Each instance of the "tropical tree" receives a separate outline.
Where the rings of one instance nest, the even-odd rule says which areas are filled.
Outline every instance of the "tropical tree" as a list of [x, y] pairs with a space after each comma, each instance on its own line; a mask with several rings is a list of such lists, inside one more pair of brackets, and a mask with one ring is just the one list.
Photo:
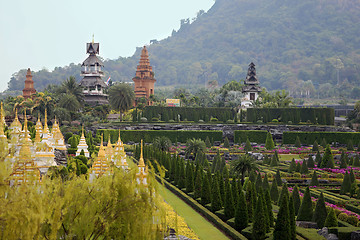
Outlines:
[[160, 136], [162, 137], [156, 137], [153, 142], [153, 145], [154, 147], [159, 149], [163, 151], [168, 151], [172, 144], [170, 139], [164, 136]]
[[74, 96], [76, 98], [80, 105], [83, 105], [84, 101], [83, 91], [81, 86], [77, 83], [75, 78], [74, 76], [70, 76], [69, 78], [62, 82], [61, 86], [57, 89], [58, 94], [59, 93], [66, 94], [70, 94]]
[[247, 171], [248, 175], [251, 171], [255, 171], [259, 170], [259, 168], [254, 158], [247, 154], [241, 156], [236, 160], [232, 161], [232, 170], [236, 173], [241, 174], [241, 182], [242, 186], [244, 184], [245, 174]]
[[186, 143], [185, 155], [188, 156], [192, 154], [195, 156], [199, 153], [204, 153], [206, 149], [206, 147], [205, 142], [200, 139], [196, 139], [195, 138], [191, 139], [188, 139]]
[[135, 99], [135, 95], [133, 90], [131, 86], [127, 84], [123, 83], [119, 83], [114, 85], [109, 88], [109, 102], [111, 106], [114, 110], [119, 110], [120, 112], [120, 120], [122, 120], [122, 114], [129, 109], [130, 109], [133, 104]]

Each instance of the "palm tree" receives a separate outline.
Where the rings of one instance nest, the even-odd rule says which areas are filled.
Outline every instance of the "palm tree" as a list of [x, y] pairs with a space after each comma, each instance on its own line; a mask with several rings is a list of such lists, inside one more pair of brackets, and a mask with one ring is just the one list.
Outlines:
[[80, 105], [82, 105], [84, 100], [83, 91], [82, 89], [76, 81], [75, 77], [74, 76], [70, 76], [68, 79], [63, 82], [61, 86], [58, 90], [59, 93], [67, 94], [71, 94], [75, 96]]
[[195, 157], [199, 152], [200, 152], [204, 153], [206, 149], [206, 145], [204, 141], [200, 139], [196, 139], [194, 138], [192, 139], [188, 139], [186, 143], [185, 156], [187, 156], [191, 155], [192, 152]]
[[76, 96], [70, 93], [67, 93], [62, 95], [58, 104], [58, 105], [60, 108], [64, 108], [71, 112], [76, 112], [80, 109], [81, 105], [77, 99]]
[[241, 173], [241, 183], [243, 186], [244, 182], [245, 174], [246, 172], [249, 173], [254, 170], [254, 171], [258, 171], [259, 169], [259, 168], [254, 158], [247, 154], [240, 156], [239, 158], [233, 161], [232, 162], [232, 170], [237, 173]]
[[120, 120], [122, 120], [122, 113], [127, 110], [130, 109], [133, 104], [135, 99], [135, 95], [133, 90], [131, 86], [127, 84], [123, 83], [119, 83], [114, 85], [109, 88], [109, 102], [111, 106], [114, 110], [119, 110], [120, 112]]
[[170, 147], [172, 144], [170, 139], [164, 136], [160, 136], [162, 137], [156, 137], [153, 142], [153, 146], [163, 151], [168, 151]]

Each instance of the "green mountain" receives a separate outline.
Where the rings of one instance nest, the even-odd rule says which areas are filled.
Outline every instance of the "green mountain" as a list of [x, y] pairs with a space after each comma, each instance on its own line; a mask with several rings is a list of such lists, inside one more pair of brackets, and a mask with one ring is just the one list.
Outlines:
[[[322, 87], [339, 83], [349, 87], [360, 86], [360, 39], [358, 22], [360, 24], [360, 0], [217, 0], [208, 12], [199, 11], [195, 20], [182, 19], [179, 31], [174, 30], [171, 36], [160, 41], [153, 42], [148, 48], [150, 55], [150, 62], [155, 72], [156, 86], [168, 86], [173, 85], [192, 86], [196, 85], [203, 86], [208, 82], [215, 80], [221, 85], [231, 80], [237, 80], [246, 78], [248, 64], [252, 61], [256, 64], [258, 76], [262, 86], [272, 89], [286, 88], [291, 91], [305, 85], [311, 80], [313, 85]], [[111, 75], [112, 81], [130, 81], [135, 74], [137, 64], [140, 57], [140, 47], [132, 57], [105, 61], [105, 68], [107, 75]], [[72, 64], [63, 68], [56, 68], [53, 72], [41, 71], [34, 73], [35, 88], [41, 89], [50, 83], [59, 83], [70, 75], [74, 75], [79, 82], [80, 66]], [[22, 70], [10, 80], [8, 90], [22, 90], [26, 72]]]

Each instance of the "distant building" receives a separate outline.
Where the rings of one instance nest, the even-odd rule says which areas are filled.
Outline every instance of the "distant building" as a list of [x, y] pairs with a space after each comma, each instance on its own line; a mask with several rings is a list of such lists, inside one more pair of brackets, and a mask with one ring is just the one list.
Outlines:
[[99, 43], [95, 43], [93, 42], [87, 43], [86, 53], [90, 55], [82, 64], [82, 68], [81, 75], [83, 78], [80, 83], [80, 85], [83, 89], [84, 99], [87, 104], [91, 105], [104, 104], [109, 104], [107, 99], [108, 95], [104, 93], [107, 86], [102, 78], [103, 74], [102, 68], [104, 65], [101, 60], [97, 56], [99, 53]]
[[252, 106], [253, 102], [255, 102], [259, 96], [259, 92], [261, 92], [261, 87], [259, 86], [259, 82], [257, 78], [256, 73], [255, 65], [252, 61], [249, 66], [247, 76], [244, 83], [245, 85], [242, 90], [242, 93], [245, 95], [241, 103], [241, 107], [243, 107], [247, 108]]
[[25, 99], [30, 97], [34, 94], [36, 94], [36, 91], [34, 87], [34, 81], [32, 80], [32, 76], [30, 68], [28, 68], [26, 76], [25, 85], [23, 91], [23, 96]]
[[148, 51], [145, 46], [144, 46], [141, 53], [141, 57], [139, 63], [137, 67], [136, 75], [132, 80], [134, 81], [135, 85], [134, 89], [136, 101], [135, 104], [137, 104], [137, 100], [142, 97], [146, 98], [147, 102], [147, 105], [152, 105], [152, 102], [150, 100], [150, 95], [154, 94], [154, 85], [156, 81], [154, 77], [154, 72], [152, 71], [152, 67], [150, 66], [149, 57]]

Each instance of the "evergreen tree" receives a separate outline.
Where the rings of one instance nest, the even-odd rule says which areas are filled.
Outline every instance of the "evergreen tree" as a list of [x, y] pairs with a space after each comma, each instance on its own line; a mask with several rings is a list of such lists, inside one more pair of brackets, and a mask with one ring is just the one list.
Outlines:
[[296, 167], [295, 172], [296, 172], [300, 173], [301, 171], [301, 165], [299, 161], [296, 165]]
[[265, 143], [265, 147], [267, 150], [271, 150], [274, 149], [275, 145], [271, 134], [269, 131], [267, 134], [266, 142]]
[[262, 188], [260, 188], [260, 190], [258, 194], [258, 198], [260, 197], [262, 198], [263, 208], [265, 220], [265, 224], [266, 228], [265, 227], [266, 232], [270, 232], [270, 228], [269, 217], [267, 208], [267, 204], [266, 204], [264, 192]]
[[277, 202], [279, 198], [278, 186], [275, 180], [272, 183], [270, 191], [271, 200], [275, 203], [277, 203]]
[[340, 166], [339, 167], [343, 169], [346, 168], [347, 168], [346, 158], [345, 153], [343, 150], [341, 155], [340, 162]]
[[319, 183], [316, 171], [315, 169], [312, 175], [312, 178], [310, 184], [310, 186], [319, 186]]
[[211, 190], [209, 181], [211, 180], [211, 175], [209, 179], [209, 175], [204, 175], [202, 183], [203, 183], [201, 189], [201, 204], [204, 205], [205, 205], [211, 202]]
[[225, 186], [225, 191], [224, 208], [224, 212], [227, 219], [234, 217], [235, 210], [234, 206], [236, 206], [234, 203], [233, 195], [231, 189], [231, 187], [229, 181], [226, 181]]
[[250, 142], [248, 138], [247, 136], [247, 138], [244, 150], [247, 152], [252, 151], [252, 147]]
[[207, 148], [211, 148], [211, 143], [209, 137], [207, 136], [205, 140], [205, 144]]
[[308, 160], [307, 161], [307, 167], [310, 168], [314, 168], [315, 166], [315, 164], [312, 156], [309, 156]]
[[186, 189], [187, 193], [193, 192], [194, 190], [194, 183], [193, 174], [194, 176], [192, 165], [188, 162], [187, 161], [186, 170]]
[[282, 184], [282, 181], [279, 169], [278, 169], [275, 176], [275, 180], [278, 185], [278, 186], [282, 186], [283, 182]]
[[230, 148], [230, 146], [229, 141], [227, 137], [225, 137], [224, 144], [224, 148]]
[[311, 198], [310, 191], [309, 187], [307, 187], [298, 213], [297, 218], [298, 221], [311, 221], [313, 216], [313, 211], [312, 202]]
[[345, 194], [350, 192], [351, 186], [351, 181], [350, 176], [347, 171], [343, 177], [343, 181], [340, 189], [340, 194]]
[[279, 163], [280, 161], [279, 157], [278, 152], [276, 149], [274, 155], [277, 162]]
[[221, 200], [225, 194], [225, 189], [224, 178], [222, 174], [218, 174], [217, 176], [219, 189], [220, 195]]
[[320, 196], [317, 201], [312, 221], [317, 223], [318, 228], [320, 228], [320, 229], [324, 227], [324, 225], [327, 215], [327, 211], [324, 198], [322, 191], [320, 195]]
[[278, 160], [277, 162], [276, 158], [274, 154], [272, 158], [271, 157], [270, 167], [273, 167], [278, 166]]
[[334, 160], [333, 157], [330, 146], [331, 145], [327, 145], [325, 151], [324, 155], [321, 162], [321, 166], [319, 167], [324, 168], [334, 168], [335, 166]]
[[351, 157], [349, 160], [349, 165], [352, 166], [354, 165], [354, 157]]
[[250, 173], [249, 180], [251, 182], [255, 182], [256, 180], [257, 175], [256, 175], [255, 171], [252, 170]]
[[217, 156], [216, 154], [212, 162], [211, 171], [213, 174], [216, 170], [216, 167], [218, 163], [218, 159], [219, 159], [220, 161], [220, 157], [218, 158], [218, 154]]
[[294, 157], [291, 162], [289, 167], [289, 171], [290, 173], [295, 172], [296, 168], [296, 163], [294, 159]]
[[265, 174], [262, 186], [265, 191], [268, 190], [270, 190], [269, 182], [268, 181], [268, 177], [266, 173]]
[[316, 155], [315, 161], [316, 161], [318, 167], [322, 166], [321, 165], [322, 159], [320, 152], [318, 151]]
[[220, 194], [219, 186], [217, 181], [215, 180], [214, 179], [214, 184], [212, 186], [211, 203], [211, 208], [212, 212], [215, 212], [221, 209], [222, 208], [222, 204]]
[[279, 240], [287, 240], [291, 239], [290, 232], [290, 218], [289, 207], [288, 198], [284, 194], [280, 202], [280, 207], [275, 225], [274, 234], [273, 232], [274, 239]]
[[203, 178], [203, 174], [202, 173], [203, 171], [199, 169], [197, 169], [196, 177], [195, 179], [194, 194], [194, 198], [197, 199], [201, 197], [201, 190]]
[[269, 226], [271, 229], [274, 225], [274, 217], [272, 209], [272, 205], [271, 201], [270, 192], [269, 190], [265, 190], [265, 202], [267, 206], [268, 216], [269, 222]]
[[256, 207], [257, 197], [257, 192], [256, 190], [255, 183], [251, 183], [251, 187], [252, 201], [253, 199], [252, 203], [253, 207], [253, 211], [255, 211]]
[[356, 167], [360, 167], [360, 160], [359, 155], [356, 155], [353, 166]]
[[319, 146], [317, 141], [315, 139], [315, 142], [313, 144], [312, 151], [314, 152], [318, 152], [319, 150]]
[[287, 185], [285, 182], [282, 187], [278, 202], [280, 203], [280, 201], [283, 197], [283, 195], [287, 196], [287, 198], [289, 198], [289, 194]]
[[263, 184], [261, 175], [260, 172], [257, 176], [257, 178], [255, 184], [257, 192], [261, 191], [260, 190], [260, 188], [264, 187], [262, 186]]
[[322, 147], [325, 148], [326, 148], [327, 144], [326, 140], [327, 139], [323, 138], [321, 144]]
[[297, 185], [295, 185], [293, 189], [292, 195], [294, 203], [295, 213], [295, 215], [297, 215], [301, 204], [301, 198], [300, 200], [299, 190]]
[[248, 213], [248, 221], [251, 222], [252, 222], [253, 216], [253, 200], [254, 202], [253, 198], [252, 189], [251, 184], [252, 186], [251, 182], [248, 182], [247, 186], [246, 187], [246, 201]]
[[294, 197], [290, 196], [289, 201], [289, 222], [290, 228], [289, 226], [290, 232], [290, 240], [296, 240], [296, 228], [295, 211], [293, 198]]
[[245, 199], [245, 196], [242, 190], [239, 193], [239, 202], [238, 202], [235, 214], [235, 229], [240, 232], [242, 230], [248, 226], [249, 219], [248, 218], [248, 214], [247, 203]]
[[351, 183], [357, 182], [356, 181], [356, 179], [352, 168], [351, 168], [349, 176], [350, 176], [350, 179]]
[[235, 178], [232, 179], [231, 188], [232, 194], [234, 202], [234, 206], [236, 207], [238, 203], [239, 199], [239, 195], [238, 188], [237, 184], [238, 184]]
[[185, 164], [184, 160], [181, 160], [180, 169], [179, 179], [179, 183], [178, 185], [179, 189], [181, 189], [185, 188], [186, 184], [185, 177], [186, 179]]
[[349, 151], [353, 151], [354, 149], [353, 143], [351, 139], [350, 139], [347, 144], [347, 150]]
[[253, 239], [257, 239], [262, 240], [260, 239], [265, 239], [266, 233], [266, 221], [264, 213], [263, 200], [261, 196], [261, 194], [259, 194], [257, 201], [254, 217], [252, 232], [252, 235]]
[[303, 174], [307, 174], [309, 171], [305, 160], [303, 160], [302, 163], [300, 173]]
[[301, 142], [299, 136], [297, 136], [296, 139], [294, 146], [298, 148], [302, 147], [301, 146]]
[[336, 227], [338, 226], [338, 222], [335, 212], [333, 208], [330, 208], [330, 210], [326, 218], [324, 226], [327, 227]]

